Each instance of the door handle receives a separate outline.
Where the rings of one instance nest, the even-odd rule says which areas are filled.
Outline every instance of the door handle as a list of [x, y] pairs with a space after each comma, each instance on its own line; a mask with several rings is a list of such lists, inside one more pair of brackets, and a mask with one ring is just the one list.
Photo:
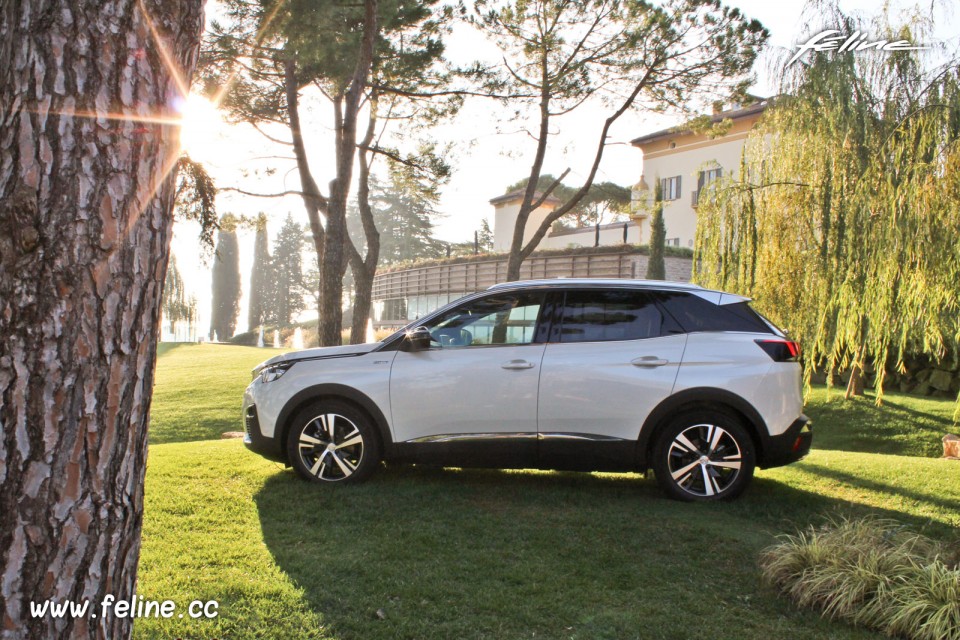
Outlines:
[[638, 367], [647, 368], [659, 367], [670, 363], [668, 360], [659, 358], [656, 356], [643, 356], [635, 359], [631, 361], [631, 364]]
[[508, 370], [522, 370], [534, 368], [535, 364], [524, 360], [512, 360], [502, 364], [501, 367]]

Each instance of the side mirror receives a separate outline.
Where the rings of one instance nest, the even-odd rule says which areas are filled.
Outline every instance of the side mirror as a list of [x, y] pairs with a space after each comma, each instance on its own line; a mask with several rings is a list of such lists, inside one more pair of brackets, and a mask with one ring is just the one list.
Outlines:
[[432, 336], [426, 327], [420, 326], [406, 332], [405, 341], [406, 350], [411, 351], [418, 351], [428, 349], [432, 340]]

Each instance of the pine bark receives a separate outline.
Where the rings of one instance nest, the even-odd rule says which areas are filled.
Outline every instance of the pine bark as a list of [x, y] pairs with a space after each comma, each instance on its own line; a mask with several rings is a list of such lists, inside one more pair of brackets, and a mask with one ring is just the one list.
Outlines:
[[[148, 121], [146, 117], [175, 118], [174, 106], [182, 91], [167, 65], [171, 65], [188, 81], [196, 63], [203, 20], [202, 0], [5, 0], [0, 7], [0, 434], [0, 638], [129, 637], [132, 621], [111, 616], [76, 618], [30, 617], [29, 602], [83, 600], [96, 604], [108, 593], [122, 599], [134, 594], [140, 546], [147, 433], [163, 282], [168, 260], [178, 128]], [[141, 119], [125, 120], [107, 114], [121, 114]]]

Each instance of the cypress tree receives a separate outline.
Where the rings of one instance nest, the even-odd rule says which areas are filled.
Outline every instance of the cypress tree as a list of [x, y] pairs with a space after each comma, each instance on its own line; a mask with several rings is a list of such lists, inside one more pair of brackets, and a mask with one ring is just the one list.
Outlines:
[[655, 184], [653, 210], [651, 222], [651, 230], [649, 244], [649, 253], [646, 278], [653, 280], [665, 280], [664, 246], [666, 237], [665, 223], [663, 217], [662, 185], [658, 177]]
[[254, 331], [258, 327], [273, 321], [272, 315], [274, 280], [268, 239], [267, 220], [265, 213], [260, 213], [256, 220], [256, 233], [250, 283], [250, 298], [248, 312], [248, 330]]
[[241, 293], [241, 283], [239, 269], [239, 250], [236, 232], [236, 219], [228, 214], [221, 218], [217, 244], [212, 270], [212, 313], [210, 335], [211, 340], [215, 334], [218, 340], [226, 340], [234, 335], [238, 318]]

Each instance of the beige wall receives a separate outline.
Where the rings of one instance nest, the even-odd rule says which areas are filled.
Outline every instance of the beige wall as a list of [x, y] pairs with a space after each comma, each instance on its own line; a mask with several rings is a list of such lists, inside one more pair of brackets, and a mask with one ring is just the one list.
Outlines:
[[[668, 244], [692, 249], [696, 231], [697, 215], [692, 203], [692, 194], [697, 189], [699, 171], [720, 166], [724, 177], [735, 176], [740, 166], [742, 150], [747, 137], [758, 117], [754, 116], [736, 121], [725, 136], [715, 139], [710, 139], [704, 135], [680, 132], [673, 136], [666, 136], [653, 142], [639, 145], [643, 152], [641, 173], [650, 190], [646, 193], [634, 192], [635, 200], [649, 203], [652, 199], [652, 191], [658, 179], [681, 176], [680, 198], [664, 203], [664, 217]], [[643, 225], [642, 242], [649, 242], [649, 225], [647, 220]]]
[[[509, 251], [513, 236], [514, 228], [522, 200], [518, 199], [495, 205], [494, 232], [494, 252], [500, 252]], [[544, 204], [530, 214], [524, 233], [524, 244], [530, 240], [536, 230], [550, 212], [554, 211], [555, 205], [551, 204]]]
[[[642, 172], [649, 186], [653, 189], [657, 179], [681, 176], [681, 187], [678, 199], [664, 202], [664, 218], [666, 226], [668, 244], [674, 244], [677, 238], [681, 247], [692, 247], [697, 223], [696, 212], [692, 205], [692, 194], [697, 189], [699, 171], [720, 166], [724, 176], [734, 175], [739, 166], [744, 137], [731, 140], [718, 141], [710, 145], [685, 149], [674, 153], [659, 155], [649, 158], [644, 156]], [[645, 225], [646, 231], [643, 242], [649, 241], [649, 225]]]
[[[595, 227], [588, 227], [574, 231], [555, 235], [551, 232], [540, 242], [538, 249], [558, 249], [571, 247], [594, 247], [595, 239]], [[600, 228], [600, 246], [609, 246], [623, 243], [623, 231], [622, 223], [610, 228]], [[641, 244], [641, 230], [634, 222], [628, 222], [627, 244]]]

